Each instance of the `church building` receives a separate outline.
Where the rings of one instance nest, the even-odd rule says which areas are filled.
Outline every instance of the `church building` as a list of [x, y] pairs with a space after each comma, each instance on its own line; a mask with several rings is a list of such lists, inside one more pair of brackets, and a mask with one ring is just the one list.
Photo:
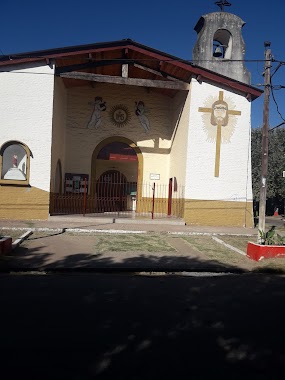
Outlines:
[[0, 57], [0, 113], [1, 129], [0, 152], [0, 218], [13, 219], [48, 219], [50, 215], [79, 214], [103, 215], [114, 212], [135, 217], [163, 215], [184, 220], [186, 224], [253, 227], [251, 169], [251, 103], [263, 93], [250, 84], [250, 74], [244, 65], [245, 47], [242, 35], [243, 20], [233, 14], [225, 12], [221, 5], [221, 11], [203, 15], [196, 25], [197, 39], [190, 62], [157, 50], [129, 39], [16, 54]]

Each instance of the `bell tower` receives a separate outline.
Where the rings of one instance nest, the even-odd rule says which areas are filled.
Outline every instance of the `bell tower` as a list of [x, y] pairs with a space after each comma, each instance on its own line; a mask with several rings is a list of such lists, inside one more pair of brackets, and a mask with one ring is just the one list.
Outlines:
[[250, 73], [245, 66], [244, 62], [245, 50], [245, 44], [242, 35], [242, 27], [246, 24], [242, 19], [235, 15], [224, 11], [224, 7], [232, 5], [228, 1], [222, 0], [215, 3], [220, 7], [220, 11], [207, 14], [200, 18], [194, 29], [197, 33], [197, 40], [193, 50], [192, 56], [195, 64], [228, 77], [250, 85]]

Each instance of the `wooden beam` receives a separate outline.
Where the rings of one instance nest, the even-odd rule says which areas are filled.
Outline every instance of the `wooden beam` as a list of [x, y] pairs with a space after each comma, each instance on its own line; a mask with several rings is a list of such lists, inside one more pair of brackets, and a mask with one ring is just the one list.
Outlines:
[[155, 74], [155, 75], [163, 77], [168, 79], [174, 81], [181, 83], [186, 83], [188, 82], [184, 82], [174, 77], [167, 74], [168, 73], [158, 71], [142, 65], [135, 63], [134, 62], [134, 67], [136, 67], [142, 70]]
[[166, 63], [160, 60], [159, 65], [161, 69], [162, 71], [163, 69], [163, 68], [165, 64]]
[[109, 60], [104, 60], [89, 62], [81, 64], [72, 65], [68, 66], [61, 66], [56, 68], [55, 74], [58, 75], [62, 73], [71, 72], [78, 70], [80, 70], [98, 67], [104, 66], [108, 66], [116, 64], [121, 65], [121, 64], [132, 63], [130, 60], [124, 59], [107, 59]]
[[124, 78], [128, 78], [128, 64], [123, 64], [122, 67], [122, 77]]
[[189, 83], [184, 83], [168, 81], [153, 80], [134, 78], [124, 78], [116, 76], [110, 76], [106, 75], [94, 74], [82, 72], [71, 72], [69, 73], [60, 73], [60, 77], [67, 78], [92, 81], [97, 82], [110, 83], [123, 85], [140, 86], [145, 87], [160, 88], [178, 90], [189, 90]]
[[158, 71], [147, 67], [136, 63], [134, 63], [134, 67], [138, 68], [142, 70], [146, 71], [159, 76], [162, 76], [162, 73]]

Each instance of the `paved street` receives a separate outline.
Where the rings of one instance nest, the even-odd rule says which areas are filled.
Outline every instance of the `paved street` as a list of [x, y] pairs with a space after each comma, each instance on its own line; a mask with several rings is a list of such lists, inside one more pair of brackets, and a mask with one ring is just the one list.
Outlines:
[[285, 292], [284, 277], [252, 274], [213, 276], [209, 274], [196, 274], [198, 277], [178, 276], [137, 276], [130, 274], [113, 275], [87, 274], [75, 275], [2, 274], [0, 278], [1, 330], [0, 350], [1, 356], [1, 373], [4, 379], [72, 379], [76, 380], [103, 379], [163, 379], [167, 378], [186, 379], [282, 379], [285, 375], [285, 329], [284, 325], [285, 315], [284, 300]]
[[[206, 260], [176, 238], [176, 253], [172, 255], [160, 253], [144, 255], [122, 256], [125, 273], [120, 262], [89, 253], [93, 251], [92, 233], [94, 229], [108, 233], [115, 227], [123, 231], [161, 232], [166, 240], [171, 238], [167, 233], [244, 234], [255, 234], [257, 229], [187, 226], [180, 225], [138, 224], [115, 225], [86, 220], [36, 222], [34, 228], [80, 228], [86, 230], [86, 236], [67, 236], [62, 229], [49, 236], [31, 240], [28, 248], [23, 245], [2, 261], [3, 272], [0, 276], [1, 334], [0, 344], [1, 372], [5, 380], [22, 378], [48, 380], [134, 379], [211, 379], [279, 379], [285, 377], [285, 328], [283, 322], [285, 316], [284, 299], [285, 293], [284, 276], [263, 274], [232, 274], [234, 267], [226, 268]], [[4, 221], [1, 226], [20, 228], [28, 227], [26, 222]], [[166, 275], [158, 270], [173, 267], [180, 268], [180, 275]], [[132, 267], [157, 271], [152, 273], [132, 273]], [[53, 271], [37, 272], [38, 268], [44, 267]], [[11, 272], [11, 264], [16, 266], [17, 272]], [[65, 270], [67, 268], [80, 269], [75, 272]], [[8, 271], [4, 275], [6, 262]], [[97, 273], [93, 272], [95, 262]]]

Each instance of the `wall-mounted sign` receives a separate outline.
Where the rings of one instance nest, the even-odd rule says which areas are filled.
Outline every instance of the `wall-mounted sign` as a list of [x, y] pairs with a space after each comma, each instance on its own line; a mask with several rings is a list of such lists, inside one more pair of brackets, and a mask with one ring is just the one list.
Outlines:
[[152, 173], [150, 173], [150, 180], [160, 180], [160, 174]]
[[86, 191], [87, 194], [88, 192], [88, 182], [89, 178], [88, 174], [65, 173], [65, 193], [73, 193], [82, 194]]

